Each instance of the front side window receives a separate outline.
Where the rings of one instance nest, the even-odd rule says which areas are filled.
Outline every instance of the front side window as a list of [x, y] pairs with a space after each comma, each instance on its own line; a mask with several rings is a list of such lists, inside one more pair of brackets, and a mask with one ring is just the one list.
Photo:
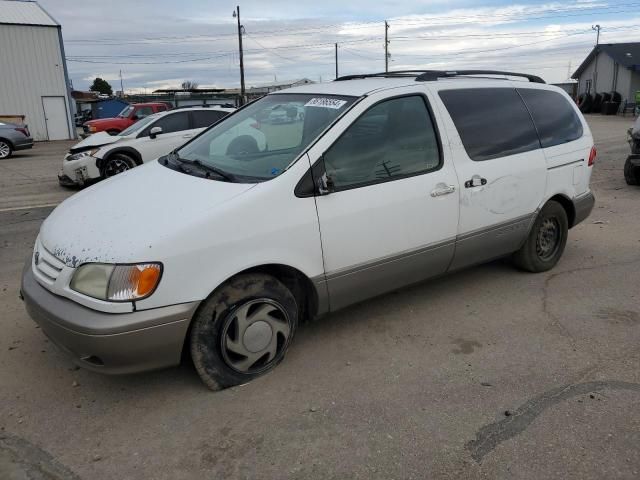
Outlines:
[[129, 127], [118, 134], [120, 136], [125, 136], [133, 134], [140, 131], [158, 118], [158, 114], [154, 114], [147, 117], [129, 126]]
[[118, 115], [118, 117], [124, 118], [128, 118], [134, 109], [134, 107], [132, 106], [126, 106]]
[[187, 112], [181, 112], [164, 115], [154, 123], [149, 125], [142, 136], [148, 136], [151, 129], [155, 127], [161, 127], [163, 134], [171, 133], [189, 129], [189, 121]]
[[280, 174], [337, 118], [345, 112], [356, 99], [355, 97], [315, 94], [273, 94], [263, 97], [223, 120], [176, 152], [179, 160], [199, 165], [204, 169], [215, 169], [225, 174], [234, 181], [254, 182], [268, 180]]
[[469, 89], [441, 90], [439, 94], [456, 127], [468, 156], [475, 161], [480, 161], [522, 153], [540, 148], [540, 143], [532, 119], [516, 89], [512, 88], [473, 88]]
[[581, 121], [573, 108], [564, 96], [557, 92], [528, 88], [530, 89], [518, 89], [530, 112], [536, 126], [542, 147], [545, 148], [573, 141], [583, 136], [583, 129]]
[[438, 142], [432, 119], [422, 96], [416, 95], [390, 99], [377, 104], [360, 116], [329, 149], [324, 156], [324, 162], [327, 175], [332, 181], [336, 190], [357, 187], [426, 172], [436, 169], [440, 166], [440, 154]]

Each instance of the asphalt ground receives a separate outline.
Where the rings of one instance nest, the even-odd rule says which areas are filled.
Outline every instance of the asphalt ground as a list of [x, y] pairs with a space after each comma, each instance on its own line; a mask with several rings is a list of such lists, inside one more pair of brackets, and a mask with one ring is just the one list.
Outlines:
[[1, 479], [190, 479], [194, 478], [301, 479], [531, 479], [554, 478], [573, 479], [640, 479], [640, 188], [626, 186], [621, 168], [629, 151], [624, 135], [632, 119], [589, 116], [599, 154], [591, 182], [598, 202], [590, 218], [570, 231], [568, 246], [560, 263], [550, 273], [530, 274], [515, 270], [507, 260], [492, 262], [368, 301], [301, 327], [285, 361], [275, 371], [247, 385], [213, 393], [204, 388], [191, 365], [134, 376], [109, 377], [77, 369], [46, 338], [26, 314], [18, 295], [21, 268], [31, 249], [40, 224], [54, 205], [73, 192], [57, 186], [56, 174], [69, 143], [37, 144], [34, 149], [0, 162], [0, 468]]

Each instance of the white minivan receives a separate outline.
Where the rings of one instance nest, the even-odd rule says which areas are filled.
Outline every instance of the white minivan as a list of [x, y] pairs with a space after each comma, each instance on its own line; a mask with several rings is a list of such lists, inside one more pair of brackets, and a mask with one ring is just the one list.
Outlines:
[[[176, 365], [188, 351], [202, 380], [213, 390], [243, 383], [274, 368], [283, 359], [300, 321], [318, 316], [395, 289], [496, 258], [511, 255], [516, 266], [528, 272], [544, 272], [558, 263], [567, 242], [568, 230], [586, 218], [595, 204], [589, 185], [595, 151], [589, 127], [568, 94], [534, 76], [490, 71], [421, 71], [343, 77], [331, 83], [306, 85], [270, 94], [238, 110], [169, 155], [94, 186], [62, 202], [42, 224], [31, 259], [25, 267], [21, 288], [28, 312], [50, 338], [82, 366], [99, 372], [126, 373]], [[273, 111], [299, 110], [291, 121], [259, 124]], [[252, 123], [266, 136], [263, 146], [237, 126]]]

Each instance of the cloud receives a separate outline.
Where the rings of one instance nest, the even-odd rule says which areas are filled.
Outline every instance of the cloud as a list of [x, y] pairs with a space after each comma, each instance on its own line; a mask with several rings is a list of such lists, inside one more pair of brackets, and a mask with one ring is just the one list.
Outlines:
[[[569, 62], [576, 67], [592, 48], [596, 36], [590, 27], [595, 22], [602, 25], [601, 42], [630, 41], [640, 39], [640, 17], [629, 18], [630, 0], [618, 2], [589, 0], [537, 3], [522, 0], [517, 4], [483, 6], [469, 0], [425, 2], [409, 0], [400, 4], [387, 0], [373, 2], [361, 0], [312, 2], [283, 0], [264, 2], [245, 0], [240, 13], [247, 33], [244, 37], [246, 85], [263, 84], [278, 79], [310, 78], [314, 80], [334, 78], [334, 43], [338, 42], [340, 74], [380, 71], [384, 69], [384, 17], [389, 21], [391, 68], [499, 68], [539, 74], [548, 81], [561, 81], [566, 78]], [[69, 70], [77, 88], [86, 88], [97, 74], [110, 81], [119, 82], [118, 72], [122, 70], [126, 89], [176, 88], [183, 80], [193, 80], [203, 86], [239, 86], [239, 69], [237, 29], [230, 4], [200, 0], [182, 0], [176, 14], [175, 4], [166, 0], [139, 2], [116, 0], [108, 2], [69, 2], [65, 0], [41, 0], [45, 8], [62, 23]]]

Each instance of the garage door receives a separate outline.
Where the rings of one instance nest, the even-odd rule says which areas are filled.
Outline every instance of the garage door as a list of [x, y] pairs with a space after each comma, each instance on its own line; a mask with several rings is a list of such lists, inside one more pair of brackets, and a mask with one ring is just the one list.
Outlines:
[[49, 96], [47, 97], [42, 97], [42, 101], [44, 110], [48, 139], [51, 140], [61, 140], [70, 138], [68, 126], [68, 122], [65, 101], [63, 96]]

